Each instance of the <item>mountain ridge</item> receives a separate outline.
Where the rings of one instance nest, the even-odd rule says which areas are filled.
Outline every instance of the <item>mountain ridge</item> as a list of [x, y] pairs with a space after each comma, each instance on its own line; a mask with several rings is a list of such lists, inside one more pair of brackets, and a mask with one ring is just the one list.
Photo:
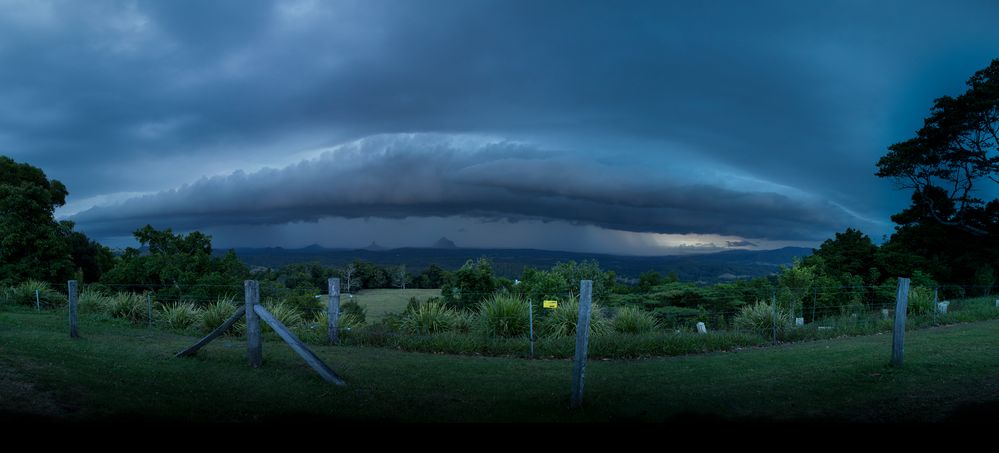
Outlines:
[[812, 254], [812, 248], [792, 247], [758, 251], [744, 250], [730, 250], [703, 254], [646, 256], [619, 255], [530, 249], [494, 249], [419, 247], [408, 247], [388, 249], [369, 249], [337, 249], [312, 246], [294, 249], [276, 247], [254, 248], [219, 248], [212, 253], [220, 255], [232, 249], [246, 265], [274, 268], [294, 263], [317, 262], [327, 266], [342, 266], [356, 259], [384, 266], [406, 265], [411, 273], [418, 273], [433, 263], [454, 272], [466, 262], [483, 256], [491, 260], [496, 275], [509, 278], [519, 278], [524, 267], [549, 268], [558, 262], [596, 259], [603, 270], [614, 271], [620, 278], [633, 279], [645, 271], [654, 270], [664, 274], [675, 272], [682, 281], [713, 283], [770, 275], [779, 271], [781, 265], [790, 265], [795, 257], [803, 257]]

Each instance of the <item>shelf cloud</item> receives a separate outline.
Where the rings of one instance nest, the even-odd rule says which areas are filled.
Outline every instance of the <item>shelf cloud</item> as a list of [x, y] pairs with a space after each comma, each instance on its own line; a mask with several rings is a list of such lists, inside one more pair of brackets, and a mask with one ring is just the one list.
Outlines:
[[[355, 218], [376, 217], [387, 218], [460, 216], [512, 220], [560, 221], [624, 231], [679, 234], [702, 233], [758, 238], [812, 240], [858, 220], [841, 209], [818, 198], [798, 198], [769, 191], [737, 190], [698, 183], [679, 183], [633, 167], [577, 160], [571, 153], [540, 149], [520, 143], [467, 141], [439, 135], [406, 134], [364, 138], [322, 153], [319, 157], [281, 168], [206, 178], [178, 188], [133, 198], [114, 205], [95, 207], [70, 217], [85, 230], [100, 235], [123, 235], [146, 223], [161, 223], [181, 230], [210, 226], [276, 224], [305, 221], [314, 222], [325, 217]], [[728, 246], [749, 245], [746, 241]]]

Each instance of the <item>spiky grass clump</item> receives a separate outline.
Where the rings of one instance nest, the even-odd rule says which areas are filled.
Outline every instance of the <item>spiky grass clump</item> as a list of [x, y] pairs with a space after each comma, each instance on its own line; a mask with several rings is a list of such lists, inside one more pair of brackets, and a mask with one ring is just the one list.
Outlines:
[[629, 307], [620, 307], [611, 323], [613, 330], [620, 333], [635, 334], [650, 333], [658, 329], [658, 321], [654, 315], [637, 307]]
[[519, 297], [511, 294], [498, 294], [480, 303], [477, 309], [479, 325], [484, 333], [491, 336], [504, 337], [516, 337], [528, 334], [530, 326], [527, 302]]
[[[210, 332], [222, 325], [227, 319], [233, 315], [238, 307], [233, 298], [229, 297], [220, 297], [215, 302], [208, 305], [201, 311], [199, 321], [200, 327], [203, 332]], [[229, 334], [233, 334], [238, 331], [234, 325], [224, 333]]]
[[125, 319], [133, 323], [139, 323], [148, 322], [148, 310], [146, 296], [139, 294], [124, 292], [120, 292], [108, 297], [102, 310], [108, 315], [115, 318]]
[[109, 303], [110, 296], [103, 290], [99, 288], [89, 287], [85, 287], [79, 296], [78, 302], [80, 312], [87, 313], [99, 313], [105, 310]]
[[[341, 334], [356, 330], [365, 324], [365, 321], [353, 311], [346, 311], [342, 310], [338, 319], [339, 327]], [[310, 325], [312, 327], [325, 332], [328, 327], [329, 319], [328, 312], [324, 311], [318, 314]]]
[[[301, 312], [295, 307], [283, 301], [278, 303], [265, 306], [268, 312], [278, 321], [287, 328], [297, 327], [303, 324], [303, 317]], [[262, 322], [262, 332], [268, 332], [273, 331], [266, 322]]]
[[478, 323], [478, 314], [474, 312], [461, 311], [455, 313], [454, 322], [452, 329], [455, 332], [461, 334], [468, 334], [474, 329]]
[[399, 328], [404, 332], [412, 334], [435, 334], [452, 330], [456, 323], [456, 313], [451, 309], [438, 302], [430, 302], [428, 301], [415, 308], [407, 310], [401, 318]]
[[[579, 304], [578, 299], [572, 298], [565, 302], [559, 302], [558, 307], [553, 310], [539, 323], [543, 335], [555, 338], [574, 336], [576, 332], [576, 327], [578, 320]], [[597, 303], [593, 302], [591, 306], [590, 333], [594, 335], [600, 335], [608, 333], [611, 329], [610, 323], [604, 315], [603, 310]]]
[[51, 287], [48, 283], [35, 280], [29, 280], [6, 290], [4, 295], [5, 303], [29, 306], [35, 306], [36, 302], [36, 290], [41, 308], [52, 308], [66, 305], [67, 301], [66, 297]]
[[929, 288], [918, 286], [916, 286], [911, 288], [908, 294], [908, 306], [907, 313], [910, 315], [919, 315], [932, 314], [934, 309], [934, 298], [933, 291]]
[[175, 304], [162, 306], [158, 312], [159, 317], [158, 321], [169, 328], [176, 329], [186, 329], [198, 323], [202, 311], [194, 304], [189, 302], [180, 302]]
[[733, 320], [733, 326], [740, 331], [746, 331], [756, 333], [765, 337], [772, 337], [776, 331], [777, 338], [783, 338], [792, 323], [792, 316], [789, 311], [777, 305], [776, 307], [764, 301], [759, 301], [755, 304], [743, 307]]

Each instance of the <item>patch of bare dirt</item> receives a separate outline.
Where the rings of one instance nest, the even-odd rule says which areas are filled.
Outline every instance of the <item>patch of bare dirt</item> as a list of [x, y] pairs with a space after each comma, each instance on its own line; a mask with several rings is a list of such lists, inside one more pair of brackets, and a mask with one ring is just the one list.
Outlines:
[[52, 392], [42, 391], [21, 373], [0, 361], [0, 414], [8, 417], [12, 416], [21, 415], [32, 417], [59, 418], [66, 416], [70, 413], [56, 400]]

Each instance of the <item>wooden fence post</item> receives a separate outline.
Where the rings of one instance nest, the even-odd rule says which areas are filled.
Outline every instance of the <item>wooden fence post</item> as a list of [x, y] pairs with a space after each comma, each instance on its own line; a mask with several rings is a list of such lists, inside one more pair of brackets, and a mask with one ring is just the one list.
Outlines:
[[575, 358], [570, 406], [573, 409], [581, 407], [582, 401], [589, 334], [592, 302], [592, 280], [581, 280], [580, 287], [579, 309], [576, 330], [576, 343]]
[[77, 327], [77, 280], [69, 280], [68, 285], [69, 315], [70, 333], [70, 338], [79, 338]]
[[259, 317], [254, 309], [259, 303], [259, 283], [255, 280], [247, 280], [244, 282], [245, 312], [247, 325], [248, 359], [250, 365], [255, 368], [260, 367], [262, 363], [262, 335]]
[[529, 322], [530, 358], [534, 359], [534, 351], [535, 341], [533, 325], [533, 307], [532, 303], [530, 299], [528, 299], [529, 315]]
[[775, 345], [777, 344], [777, 329], [776, 298], [776, 289], [772, 289], [772, 302], [771, 306], [772, 324], [772, 344]]
[[339, 342], [339, 324], [340, 302], [340, 278], [330, 278], [328, 281], [329, 301], [328, 306], [328, 339], [330, 344], [337, 345]]
[[909, 287], [910, 283], [909, 279], [900, 277], [898, 281], [898, 286], [896, 302], [896, 308], [893, 335], [891, 365], [901, 367], [903, 363], [905, 327]]

